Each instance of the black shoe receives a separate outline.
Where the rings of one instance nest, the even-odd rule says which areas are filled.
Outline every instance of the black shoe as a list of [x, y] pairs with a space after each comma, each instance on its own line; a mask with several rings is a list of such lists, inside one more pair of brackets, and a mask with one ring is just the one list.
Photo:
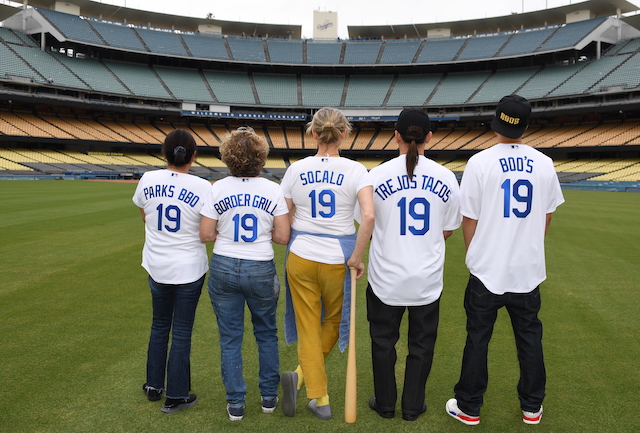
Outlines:
[[159, 391], [145, 383], [142, 388], [143, 391], [147, 397], [149, 401], [157, 401], [161, 399], [162, 395], [162, 391]]
[[395, 410], [384, 410], [376, 404], [376, 396], [372, 396], [369, 401], [369, 407], [373, 410], [377, 412], [382, 418], [387, 418], [385, 419], [393, 418], [395, 414]]
[[188, 398], [178, 399], [173, 399], [167, 398], [161, 409], [162, 412], [167, 413], [173, 413], [181, 409], [193, 406], [197, 401], [197, 396], [194, 394], [190, 394]]
[[409, 421], [415, 421], [421, 414], [426, 412], [427, 411], [427, 407], [426, 403], [423, 402], [423, 406], [421, 410], [416, 413], [417, 412], [407, 412], [403, 411], [403, 415], [402, 416], [404, 420]]

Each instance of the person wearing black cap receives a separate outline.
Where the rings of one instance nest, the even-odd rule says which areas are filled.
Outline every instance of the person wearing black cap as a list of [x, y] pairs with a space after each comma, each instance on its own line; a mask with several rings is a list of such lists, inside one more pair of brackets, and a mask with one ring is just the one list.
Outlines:
[[375, 222], [369, 256], [367, 299], [367, 316], [370, 326], [375, 396], [370, 399], [369, 406], [384, 418], [394, 417], [397, 397], [395, 374], [396, 352], [395, 345], [399, 338], [399, 329], [404, 312], [408, 309], [408, 352], [402, 396], [402, 417], [410, 422], [426, 411], [425, 386], [432, 364], [439, 317], [439, 301], [443, 286], [443, 270], [445, 250], [445, 240], [461, 223], [457, 179], [451, 171], [424, 156], [425, 145], [432, 139], [428, 114], [420, 109], [404, 109], [396, 122], [395, 138], [401, 155], [370, 170], [374, 191]]
[[446, 402], [446, 412], [466, 425], [477, 425], [480, 421], [480, 411], [488, 380], [487, 359], [488, 347], [499, 308], [506, 307], [511, 319], [520, 367], [520, 379], [517, 387], [524, 424], [538, 424], [541, 420], [546, 378], [542, 347], [542, 324], [538, 317], [540, 302], [539, 284], [546, 279], [544, 248], [544, 238], [550, 223], [552, 213], [564, 200], [552, 160], [540, 152], [524, 144], [522, 137], [529, 124], [531, 113], [531, 104], [517, 94], [503, 97], [497, 107], [491, 126], [496, 135], [497, 144], [471, 157], [466, 165], [461, 184], [461, 206], [463, 234], [466, 248], [466, 264], [470, 272], [464, 300], [467, 319], [467, 336], [463, 356], [460, 378], [454, 389], [455, 397]]

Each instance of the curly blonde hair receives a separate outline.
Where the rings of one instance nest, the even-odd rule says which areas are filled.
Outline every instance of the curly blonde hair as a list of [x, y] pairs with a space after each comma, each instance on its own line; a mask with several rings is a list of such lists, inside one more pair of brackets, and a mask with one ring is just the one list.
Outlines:
[[346, 130], [348, 135], [352, 130], [352, 126], [341, 111], [337, 109], [329, 107], [324, 107], [316, 112], [311, 122], [308, 122], [306, 132], [310, 135], [314, 130], [318, 135], [318, 141], [322, 143], [329, 144], [334, 143], [339, 141], [343, 132]]
[[269, 151], [269, 147], [265, 140], [256, 134], [252, 128], [248, 127], [241, 127], [227, 134], [220, 146], [221, 159], [227, 165], [233, 177], [255, 177], [259, 175], [266, 162]]

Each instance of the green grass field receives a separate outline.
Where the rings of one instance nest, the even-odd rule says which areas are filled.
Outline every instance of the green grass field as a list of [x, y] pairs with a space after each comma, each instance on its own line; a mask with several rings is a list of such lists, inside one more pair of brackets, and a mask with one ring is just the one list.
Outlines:
[[[547, 241], [548, 280], [542, 285], [544, 339], [548, 376], [545, 415], [540, 426], [523, 425], [516, 392], [518, 369], [508, 316], [501, 312], [490, 348], [490, 381], [479, 427], [467, 427], [447, 416], [444, 406], [458, 377], [465, 335], [462, 299], [467, 277], [461, 231], [449, 238], [439, 336], [434, 364], [427, 386], [428, 412], [413, 423], [400, 419], [383, 420], [366, 406], [373, 389], [364, 296], [365, 277], [358, 282], [358, 421], [354, 424], [344, 423], [344, 380], [347, 357], [336, 349], [327, 360], [333, 420], [320, 422], [305, 407], [306, 400], [301, 392], [297, 417], [287, 419], [279, 409], [273, 414], [260, 413], [256, 348], [249, 322], [244, 343], [245, 375], [248, 386], [248, 405], [243, 422], [228, 421], [219, 367], [219, 353], [215, 318], [206, 292], [201, 298], [193, 336], [192, 383], [200, 401], [193, 407], [174, 414], [160, 413], [161, 402], [148, 402], [142, 392], [151, 313], [150, 296], [145, 271], [139, 266], [144, 230], [138, 210], [131, 200], [134, 184], [79, 181], [0, 181], [0, 309], [3, 329], [0, 335], [0, 381], [3, 399], [0, 409], [0, 432], [140, 432], [163, 431], [196, 432], [302, 432], [306, 431], [429, 432], [483, 431], [488, 432], [639, 432], [640, 420], [634, 415], [638, 400], [640, 343], [640, 194], [626, 193], [565, 191], [566, 203], [555, 213]], [[281, 370], [296, 367], [296, 345], [286, 346], [281, 339]], [[403, 376], [406, 336], [399, 344], [398, 378]], [[282, 248], [277, 248], [278, 269], [282, 269]]]

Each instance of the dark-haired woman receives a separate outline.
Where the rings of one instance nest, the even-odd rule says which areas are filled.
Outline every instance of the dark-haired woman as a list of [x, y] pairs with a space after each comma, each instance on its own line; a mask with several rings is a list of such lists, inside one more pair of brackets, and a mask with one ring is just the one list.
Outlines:
[[[166, 413], [170, 413], [195, 405], [197, 398], [195, 394], [190, 394], [190, 362], [191, 338], [196, 309], [207, 269], [206, 245], [199, 239], [200, 211], [211, 184], [203, 179], [187, 173], [196, 158], [196, 143], [189, 132], [178, 129], [168, 134], [162, 147], [162, 153], [167, 162], [167, 169], [146, 172], [141, 178], [132, 201], [139, 207], [145, 226], [145, 242], [142, 255], [142, 265], [149, 274], [148, 279], [152, 297], [153, 318], [147, 356], [147, 380], [142, 389], [150, 401], [160, 400], [163, 390], [167, 399], [160, 410]], [[167, 360], [168, 344], [171, 333], [171, 346]]]
[[370, 398], [369, 406], [384, 418], [392, 418], [395, 413], [397, 394], [395, 375], [396, 352], [395, 345], [399, 338], [400, 326], [404, 313], [408, 309], [408, 348], [402, 397], [402, 418], [413, 422], [426, 410], [425, 387], [432, 363], [439, 319], [439, 301], [443, 286], [443, 268], [445, 256], [445, 240], [460, 224], [462, 218], [459, 211], [458, 185], [455, 175], [448, 169], [424, 156], [425, 145], [432, 139], [428, 114], [420, 109], [404, 109], [396, 122], [395, 140], [399, 148], [399, 156], [370, 170], [374, 188], [375, 224], [369, 255], [367, 298], [367, 316], [370, 328], [375, 396]]
[[276, 316], [280, 285], [276, 274], [272, 241], [282, 245], [289, 241], [290, 229], [287, 205], [279, 185], [259, 175], [266, 162], [269, 149], [268, 144], [249, 127], [241, 127], [229, 134], [220, 145], [221, 157], [232, 175], [213, 184], [207, 196], [206, 203], [201, 212], [203, 216], [200, 229], [201, 240], [205, 242], [215, 241], [210, 264], [208, 291], [217, 320], [220, 340], [222, 377], [226, 389], [227, 413], [231, 421], [240, 421], [244, 415], [247, 388], [243, 376], [242, 342], [244, 333], [245, 302], [250, 311], [254, 337], [258, 346], [259, 368], [259, 384], [262, 412], [271, 413], [276, 409], [279, 380], [279, 361]]

